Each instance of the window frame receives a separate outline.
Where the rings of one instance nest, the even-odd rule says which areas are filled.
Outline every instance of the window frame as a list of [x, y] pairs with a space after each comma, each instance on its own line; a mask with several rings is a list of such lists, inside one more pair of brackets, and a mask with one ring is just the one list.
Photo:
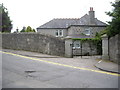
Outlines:
[[63, 30], [56, 30], [55, 34], [57, 38], [58, 37], [63, 37]]
[[90, 28], [86, 28], [83, 32], [85, 35], [90, 36], [91, 35], [91, 31]]
[[55, 33], [56, 37], [59, 37], [59, 31], [57, 29]]

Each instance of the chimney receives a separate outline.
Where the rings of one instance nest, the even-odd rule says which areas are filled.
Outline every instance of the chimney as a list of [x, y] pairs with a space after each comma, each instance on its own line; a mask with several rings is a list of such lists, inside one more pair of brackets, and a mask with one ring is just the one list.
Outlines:
[[89, 24], [91, 25], [95, 25], [95, 15], [93, 9], [93, 7], [90, 7], [89, 16]]

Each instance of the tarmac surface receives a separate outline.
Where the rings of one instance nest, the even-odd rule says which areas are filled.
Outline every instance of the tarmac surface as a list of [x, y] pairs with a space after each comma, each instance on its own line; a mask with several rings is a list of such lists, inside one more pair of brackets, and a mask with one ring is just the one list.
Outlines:
[[[56, 57], [49, 58], [46, 56], [47, 58], [43, 57], [43, 55], [41, 56], [42, 58], [27, 56], [26, 56], [15, 54], [11, 52], [6, 52], [0, 51], [1, 54], [2, 52], [2, 88], [118, 88], [119, 86], [118, 77], [119, 79], [118, 74], [114, 73], [109, 73], [104, 71], [96, 70], [93, 69], [98, 69], [94, 66], [91, 65], [96, 62], [94, 59], [90, 59], [90, 57], [86, 57], [87, 58], [82, 59], [77, 57], [73, 58]], [[36, 55], [38, 54], [32, 53], [34, 56], [34, 54]], [[66, 63], [67, 64], [62, 64], [62, 63]], [[95, 58], [93, 57], [91, 57], [91, 58]], [[81, 68], [84, 67], [86, 68]], [[87, 62], [87, 66], [86, 64]]]
[[57, 56], [50, 55], [33, 52], [27, 51], [18, 50], [2, 49], [2, 51], [6, 52], [10, 52], [12, 53], [21, 55], [30, 57], [41, 58], [42, 60], [46, 60], [47, 57], [47, 60], [58, 63], [70, 65], [83, 68], [87, 68], [95, 70], [100, 70], [113, 73], [117, 73], [120, 74], [120, 65], [119, 65], [116, 63], [110, 61], [102, 60], [101, 61], [101, 56], [81, 56], [83, 57], [79, 56], [75, 56], [72, 58], [68, 58]]

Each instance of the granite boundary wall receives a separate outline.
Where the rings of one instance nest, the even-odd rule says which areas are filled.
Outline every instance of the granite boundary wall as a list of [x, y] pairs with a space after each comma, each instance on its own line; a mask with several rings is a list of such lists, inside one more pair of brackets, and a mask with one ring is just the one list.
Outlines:
[[109, 57], [111, 61], [115, 62], [120, 64], [120, 34], [119, 34], [115, 36], [110, 38], [109, 41], [109, 52], [108, 50], [109, 54]]
[[65, 54], [65, 41], [59, 38], [58, 38], [51, 36], [44, 35], [37, 33], [8, 33], [10, 34], [5, 33], [7, 34], [2, 34], [2, 48], [11, 49], [22, 50], [31, 51], [38, 52], [46, 54], [61, 56], [64, 56]]

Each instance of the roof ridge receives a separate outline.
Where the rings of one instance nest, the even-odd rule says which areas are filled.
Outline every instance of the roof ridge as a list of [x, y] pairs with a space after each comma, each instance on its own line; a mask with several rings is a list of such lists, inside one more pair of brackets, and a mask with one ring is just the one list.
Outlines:
[[[89, 16], [90, 15], [86, 14], [80, 18], [53, 18], [51, 21], [47, 22], [44, 24], [38, 27], [41, 28], [66, 28], [71, 25], [89, 25], [88, 21], [89, 17]], [[107, 24], [101, 21], [96, 18], [95, 19], [96, 25], [99, 25], [97, 26], [101, 25], [105, 25]], [[68, 24], [68, 25], [67, 26], [67, 24]]]
[[86, 17], [84, 16], [88, 16], [90, 15], [86, 14], [84, 15], [79, 19]]
[[69, 20], [73, 19], [77, 19], [76, 20], [81, 18], [53, 18], [56, 19], [62, 19], [60, 20], [65, 19], [63, 20], [68, 19], [68, 20], [71, 19]]

